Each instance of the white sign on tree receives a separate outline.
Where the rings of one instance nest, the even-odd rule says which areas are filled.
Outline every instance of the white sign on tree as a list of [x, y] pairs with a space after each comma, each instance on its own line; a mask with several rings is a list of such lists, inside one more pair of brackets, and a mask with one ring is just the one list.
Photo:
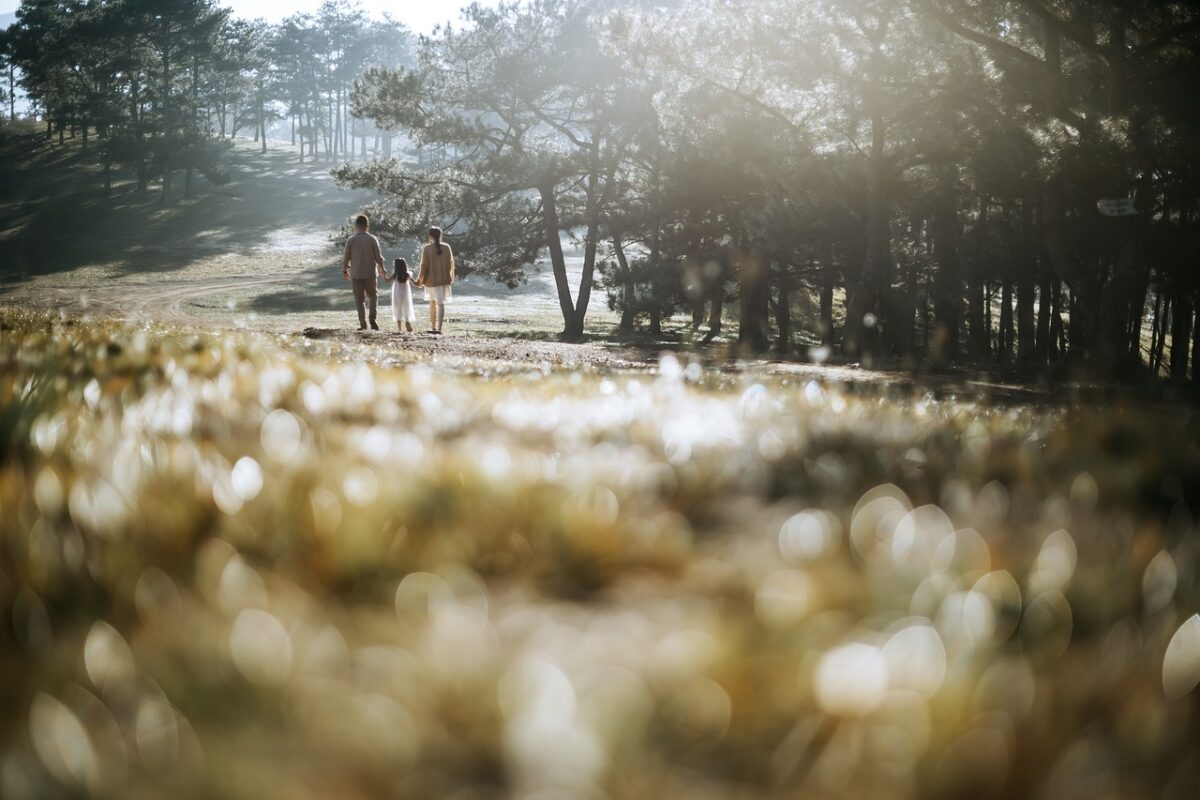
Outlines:
[[1101, 215], [1109, 217], [1119, 217], [1136, 215], [1139, 213], [1134, 206], [1132, 198], [1116, 198], [1114, 199], [1102, 199], [1098, 201], [1097, 206]]

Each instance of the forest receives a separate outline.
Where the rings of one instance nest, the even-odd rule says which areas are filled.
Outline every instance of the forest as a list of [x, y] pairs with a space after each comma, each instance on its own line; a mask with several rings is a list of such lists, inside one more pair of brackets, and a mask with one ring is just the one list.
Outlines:
[[[370, 20], [360, 7], [346, 2], [325, 2], [315, 15], [297, 14], [274, 26], [261, 20], [236, 19], [212, 0], [68, 0], [33, 0], [21, 3], [16, 21], [4, 34], [2, 52], [9, 100], [22, 90], [49, 138], [82, 137], [84, 150], [93, 150], [108, 180], [114, 166], [132, 170], [142, 191], [157, 179], [163, 204], [176, 200], [175, 176], [184, 173], [183, 194], [190, 194], [194, 172], [220, 184], [230, 139], [249, 135], [265, 149], [272, 130], [300, 147], [300, 160], [343, 161], [366, 157], [369, 142], [373, 153], [390, 158], [392, 139], [350, 115], [351, 88], [368, 65], [398, 67], [410, 57], [413, 38], [406, 27], [392, 19]], [[9, 102], [10, 120], [16, 120], [15, 106]]]
[[[580, 336], [596, 289], [622, 314], [620, 330], [660, 333], [663, 318], [684, 313], [711, 339], [733, 319], [744, 350], [934, 366], [968, 363], [1111, 378], [1163, 374], [1179, 384], [1200, 379], [1190, 354], [1200, 342], [1195, 282], [1198, 114], [1192, 90], [1200, 73], [1200, 7], [1191, 2], [901, 0], [698, 2], [556, 0], [466, 9], [462, 25], [416, 38], [395, 21], [371, 22], [351, 4], [327, 2], [315, 17], [296, 16], [277, 26], [233, 21], [210, 1], [28, 2], [6, 36], [5, 56], [45, 119], [47, 136], [95, 132], [100, 159], [132, 166], [143, 183], [159, 175], [164, 201], [171, 197], [174, 172], [219, 171], [224, 138], [283, 124], [309, 157], [329, 160], [343, 185], [378, 191], [377, 227], [392, 238], [414, 237], [433, 222], [460, 236], [462, 264], [514, 286], [539, 256], [553, 265], [565, 336]], [[569, 286], [562, 254], [564, 236], [584, 247], [584, 272], [578, 287]]]
[[[417, 31], [411, 5], [284, 0], [253, 6], [254, 21], [212, 0], [23, 0], [0, 39], [0, 628], [0, 799], [552, 800], [875, 798], [879, 800], [1193, 800], [1200, 782], [1200, 421], [1200, 237], [1200, 0], [480, 0], [448, 24]], [[458, 268], [434, 293], [403, 279], [400, 260], [448, 244]], [[355, 241], [388, 283], [342, 272]], [[371, 286], [378, 294], [378, 331], [361, 319]]]

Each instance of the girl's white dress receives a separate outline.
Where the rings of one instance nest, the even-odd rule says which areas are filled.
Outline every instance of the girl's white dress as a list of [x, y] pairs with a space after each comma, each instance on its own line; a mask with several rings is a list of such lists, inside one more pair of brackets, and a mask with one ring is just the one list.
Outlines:
[[415, 313], [412, 294], [412, 288], [409, 281], [396, 278], [392, 283], [392, 307], [395, 322], [415, 322]]

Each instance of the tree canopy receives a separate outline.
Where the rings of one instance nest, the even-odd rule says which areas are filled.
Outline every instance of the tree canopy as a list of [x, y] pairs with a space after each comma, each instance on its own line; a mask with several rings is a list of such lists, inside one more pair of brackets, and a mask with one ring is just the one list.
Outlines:
[[[265, 150], [268, 130], [300, 143], [300, 159], [344, 160], [365, 154], [367, 137], [378, 139], [379, 130], [351, 118], [347, 102], [353, 80], [371, 66], [399, 66], [408, 60], [412, 44], [407, 29], [393, 19], [370, 20], [357, 4], [327, 0], [314, 15], [297, 15], [278, 25], [235, 19], [214, 0], [23, 0], [0, 48], [10, 84], [20, 84], [51, 137], [81, 134], [88, 149], [90, 134], [98, 137], [107, 175], [114, 164], [131, 168], [143, 190], [155, 178], [160, 180], [163, 203], [172, 199], [174, 173], [185, 171], [185, 194], [192, 191], [192, 173], [197, 170], [220, 183], [227, 140], [250, 130]], [[391, 139], [383, 138], [385, 154], [390, 155]]]
[[[739, 302], [740, 338], [752, 350], [818, 343], [839, 345], [847, 357], [944, 363], [966, 359], [1039, 367], [1073, 358], [1107, 371], [1159, 366], [1169, 337], [1176, 378], [1187, 378], [1197, 289], [1185, 266], [1195, 248], [1197, 119], [1188, 90], [1198, 67], [1200, 8], [1197, 4], [1004, 0], [769, 0], [644, 3], [633, 0], [535, 0], [467, 11], [464, 27], [421, 39], [415, 66], [367, 71], [354, 90], [354, 114], [414, 135], [420, 158], [343, 169], [341, 181], [381, 192], [380, 214], [395, 235], [415, 235], [435, 221], [459, 233], [465, 259], [511, 285], [540, 252], [554, 267], [566, 334], [579, 336], [597, 275], [630, 329], [642, 313], [657, 330], [663, 314], [690, 309], [695, 323], [719, 332], [725, 302]], [[574, 298], [566, 285], [561, 248], [569, 236], [584, 247], [583, 281]], [[1105, 216], [1121, 198], [1138, 213]], [[793, 324], [793, 305], [806, 309], [810, 297], [817, 307]]]
[[[463, 264], [515, 286], [542, 257], [552, 267], [565, 335], [581, 336], [597, 289], [622, 313], [621, 329], [663, 333], [663, 321], [682, 311], [707, 338], [718, 337], [736, 302], [739, 340], [746, 349], [936, 366], [965, 361], [1031, 369], [1080, 363], [1105, 373], [1151, 371], [1196, 380], [1198, 285], [1189, 267], [1197, 251], [1199, 113], [1190, 93], [1200, 67], [1200, 3], [1065, 0], [674, 0], [533, 0], [465, 9], [461, 24], [414, 40], [399, 22], [369, 19], [357, 5], [332, 2], [276, 25], [233, 20], [211, 0], [24, 0], [0, 52], [52, 136], [95, 135], [105, 164], [131, 168], [143, 187], [158, 179], [167, 202], [175, 172], [199, 170], [220, 181], [224, 141], [244, 131], [289, 136], [301, 160], [326, 159], [343, 185], [373, 189], [381, 198], [372, 213], [384, 235], [405, 240], [438, 223], [453, 233]], [[576, 285], [567, 264], [574, 252], [582, 255]]]

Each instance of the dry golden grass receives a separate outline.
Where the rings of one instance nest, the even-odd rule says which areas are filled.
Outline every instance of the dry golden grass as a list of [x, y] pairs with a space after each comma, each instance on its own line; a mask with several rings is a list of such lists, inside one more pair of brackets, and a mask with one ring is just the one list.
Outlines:
[[1200, 777], [1196, 755], [1200, 633], [1193, 508], [1200, 498], [1200, 432], [1189, 410], [1170, 408], [1034, 408], [750, 375], [710, 374], [668, 356], [655, 372], [440, 368], [424, 362], [377, 368], [356, 363], [353, 344], [69, 319], [4, 309], [0, 322], [0, 797], [420, 798], [1185, 797]]

